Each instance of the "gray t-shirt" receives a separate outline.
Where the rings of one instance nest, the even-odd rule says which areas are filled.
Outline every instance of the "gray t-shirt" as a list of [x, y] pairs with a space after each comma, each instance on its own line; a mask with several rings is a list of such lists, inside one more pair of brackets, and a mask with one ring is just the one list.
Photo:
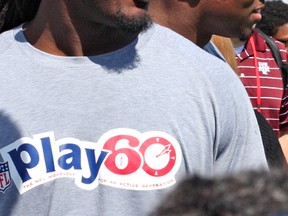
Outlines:
[[104, 216], [119, 215], [127, 216], [144, 215], [153, 210], [159, 201], [186, 175], [196, 173], [207, 176], [223, 174], [250, 169], [268, 169], [259, 131], [254, 113], [244, 87], [231, 69], [223, 62], [174, 32], [158, 25], [154, 25], [129, 45], [117, 51], [101, 55], [88, 57], [61, 57], [48, 54], [34, 48], [26, 40], [20, 27], [2, 34], [0, 39], [0, 187], [0, 213], [6, 216], [14, 215], [62, 215], [76, 216], [95, 215]]

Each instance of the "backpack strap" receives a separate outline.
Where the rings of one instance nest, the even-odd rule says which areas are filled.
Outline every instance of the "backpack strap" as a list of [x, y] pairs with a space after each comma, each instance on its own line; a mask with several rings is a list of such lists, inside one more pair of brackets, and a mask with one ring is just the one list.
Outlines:
[[288, 74], [287, 73], [287, 67], [288, 65], [283, 62], [282, 59], [279, 49], [274, 40], [272, 39], [262, 31], [259, 29], [257, 29], [257, 30], [266, 42], [270, 48], [274, 58], [276, 60], [277, 64], [279, 67], [281, 71], [282, 75], [283, 86], [284, 90], [286, 89], [287, 85]]

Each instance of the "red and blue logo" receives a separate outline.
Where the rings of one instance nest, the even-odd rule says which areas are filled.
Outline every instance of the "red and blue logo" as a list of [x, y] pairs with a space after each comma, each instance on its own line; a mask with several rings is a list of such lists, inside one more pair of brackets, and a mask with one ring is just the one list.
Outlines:
[[11, 186], [11, 182], [9, 169], [8, 162], [4, 162], [6, 163], [0, 163], [0, 192], [5, 193], [6, 190]]
[[22, 194], [38, 186], [54, 180], [58, 178], [74, 178], [76, 185], [80, 188], [87, 190], [94, 190], [99, 184], [129, 190], [152, 190], [163, 189], [171, 186], [177, 182], [175, 176], [179, 169], [182, 159], [182, 153], [180, 145], [175, 138], [168, 134], [160, 131], [149, 131], [142, 133], [132, 129], [126, 128], [116, 128], [105, 133], [95, 142], [85, 141], [70, 137], [56, 139], [54, 132], [47, 132], [33, 135], [33, 137], [23, 137], [8, 145], [0, 150], [0, 155], [5, 163], [0, 164], [0, 189], [3, 193], [10, 186], [11, 182], [17, 187], [18, 191]]

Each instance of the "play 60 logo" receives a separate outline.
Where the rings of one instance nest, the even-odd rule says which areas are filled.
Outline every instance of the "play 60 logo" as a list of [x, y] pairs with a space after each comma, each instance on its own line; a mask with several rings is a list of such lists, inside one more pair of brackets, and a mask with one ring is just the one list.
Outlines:
[[79, 140], [75, 138], [63, 138], [56, 140], [54, 132], [48, 132], [34, 135], [33, 138], [24, 137], [5, 147], [0, 149], [0, 153], [4, 161], [8, 162], [12, 180], [21, 194], [35, 187], [58, 178], [74, 178], [77, 186], [83, 189], [90, 190], [94, 189], [100, 184], [126, 189], [135, 190], [152, 190], [165, 188], [175, 184], [175, 175], [179, 169], [182, 159], [182, 154], [180, 146], [176, 139], [167, 133], [156, 131], [141, 133], [135, 130], [124, 128], [109, 131], [101, 136], [97, 143]]

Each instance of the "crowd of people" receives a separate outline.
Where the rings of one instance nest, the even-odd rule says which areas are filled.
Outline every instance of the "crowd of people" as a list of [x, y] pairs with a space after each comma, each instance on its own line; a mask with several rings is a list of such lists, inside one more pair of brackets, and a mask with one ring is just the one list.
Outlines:
[[221, 0], [217, 1], [203, 0], [82, 0], [0, 0], [0, 212], [6, 216], [30, 215], [108, 216], [217, 215], [278, 215], [287, 212], [288, 188], [287, 170], [288, 152], [288, 101], [287, 78], [288, 4], [283, 1], [247, 0]]

